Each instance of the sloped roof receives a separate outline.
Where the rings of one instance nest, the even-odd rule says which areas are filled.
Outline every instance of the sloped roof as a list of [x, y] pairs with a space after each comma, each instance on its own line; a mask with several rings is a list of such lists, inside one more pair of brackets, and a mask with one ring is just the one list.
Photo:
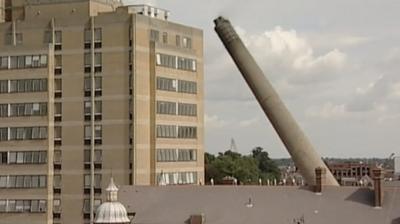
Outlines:
[[[207, 224], [279, 224], [296, 223], [292, 220], [304, 218], [305, 224], [400, 224], [400, 187], [391, 187], [385, 190], [384, 203], [383, 208], [373, 208], [373, 202], [374, 196], [373, 191], [367, 188], [347, 187], [325, 187], [321, 196], [307, 189], [299, 187], [233, 186], [174, 186], [168, 187], [122, 186], [119, 193], [121, 203], [123, 203], [129, 212], [136, 212], [134, 224], [176, 224], [185, 223], [191, 215], [197, 215], [204, 214]], [[250, 200], [253, 206], [246, 206]]]

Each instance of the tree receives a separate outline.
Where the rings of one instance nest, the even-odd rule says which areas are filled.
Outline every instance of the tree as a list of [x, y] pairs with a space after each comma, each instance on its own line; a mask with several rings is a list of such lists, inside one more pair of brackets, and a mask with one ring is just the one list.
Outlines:
[[255, 147], [252, 151], [252, 157], [257, 161], [258, 167], [261, 173], [263, 178], [261, 179], [275, 179], [273, 178], [279, 179], [280, 175], [280, 173], [279, 169], [275, 163], [274, 162], [274, 161], [269, 158], [269, 154], [261, 147]]
[[218, 153], [217, 157], [208, 153], [205, 154], [205, 170], [206, 180], [208, 183], [212, 177], [214, 179], [214, 183], [218, 184], [222, 183], [224, 177], [233, 177], [237, 179], [239, 183], [250, 184], [254, 184], [258, 183], [258, 179], [260, 178], [264, 180], [267, 179], [271, 179], [279, 177], [279, 170], [273, 162], [269, 157], [267, 152], [263, 151], [262, 147], [258, 147], [253, 150], [252, 155], [242, 155], [239, 153], [228, 150], [228, 151]]

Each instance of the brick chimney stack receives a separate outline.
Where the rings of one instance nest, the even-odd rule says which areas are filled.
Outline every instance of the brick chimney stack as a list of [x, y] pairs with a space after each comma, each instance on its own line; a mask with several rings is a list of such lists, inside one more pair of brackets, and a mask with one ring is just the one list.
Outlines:
[[317, 194], [322, 194], [322, 189], [324, 184], [325, 186], [325, 182], [326, 170], [324, 167], [317, 167], [315, 170], [316, 180], [314, 188], [314, 192]]
[[372, 170], [374, 185], [374, 206], [378, 208], [382, 207], [383, 203], [383, 184], [384, 170], [381, 168], [376, 168]]

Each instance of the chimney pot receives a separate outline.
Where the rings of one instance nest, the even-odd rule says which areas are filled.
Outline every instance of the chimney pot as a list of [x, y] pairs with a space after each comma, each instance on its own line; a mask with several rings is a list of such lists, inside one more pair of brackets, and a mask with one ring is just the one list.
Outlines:
[[323, 167], [317, 167], [316, 169], [315, 167], [316, 180], [314, 188], [314, 192], [318, 194], [322, 194], [322, 186], [326, 184], [325, 181], [326, 169]]
[[372, 170], [374, 185], [374, 206], [378, 208], [382, 207], [383, 203], [383, 186], [384, 170], [381, 168], [376, 168]]

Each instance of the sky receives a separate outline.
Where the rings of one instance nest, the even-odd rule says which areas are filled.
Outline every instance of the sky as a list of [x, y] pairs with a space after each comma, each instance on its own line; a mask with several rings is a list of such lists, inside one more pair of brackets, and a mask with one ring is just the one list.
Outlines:
[[400, 156], [400, 15], [400, 0], [338, 0], [334, 1], [318, 0], [249, 0], [245, 1], [223, 0], [164, 0], [134, 1], [124, 0], [125, 4], [145, 3], [169, 10], [171, 14], [170, 21], [201, 28], [204, 32], [205, 126], [205, 151], [212, 153], [222, 152], [230, 148], [231, 138], [235, 140], [238, 152], [248, 154], [255, 146], [261, 146], [274, 158], [289, 157], [287, 152], [214, 31], [213, 19], [221, 15], [229, 19], [254, 57], [316, 149], [323, 157], [388, 157], [392, 152]]

